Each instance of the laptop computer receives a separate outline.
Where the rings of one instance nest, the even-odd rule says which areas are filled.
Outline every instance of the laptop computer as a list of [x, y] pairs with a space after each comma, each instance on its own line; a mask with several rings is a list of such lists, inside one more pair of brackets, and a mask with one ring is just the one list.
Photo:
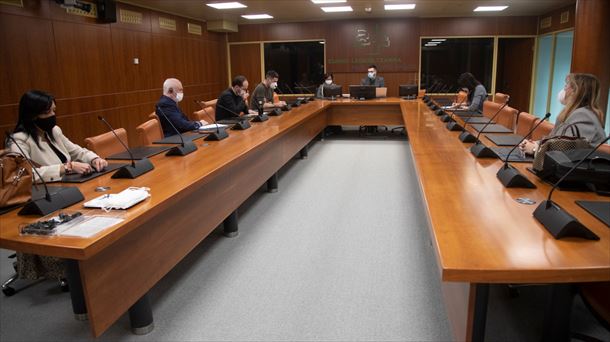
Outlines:
[[387, 95], [387, 88], [385, 87], [379, 87], [375, 89], [376, 97], [376, 98], [380, 98], [388, 96]]

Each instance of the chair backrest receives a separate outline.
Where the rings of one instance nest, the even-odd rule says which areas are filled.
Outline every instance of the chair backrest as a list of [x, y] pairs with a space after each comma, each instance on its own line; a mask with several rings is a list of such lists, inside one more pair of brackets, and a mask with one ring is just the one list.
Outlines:
[[526, 112], [521, 112], [518, 117], [516, 131], [515, 129], [515, 133], [519, 135], [524, 136], [528, 133], [537, 121], [537, 118], [533, 115]]
[[144, 146], [153, 144], [153, 142], [159, 140], [163, 139], [163, 134], [161, 134], [159, 129], [160, 125], [158, 120], [154, 119], [151, 119], [136, 127], [136, 131], [140, 144]]
[[[505, 106], [495, 118], [494, 121], [499, 124], [504, 126], [510, 129], [514, 129], [517, 119], [518, 111], [510, 106]], [[485, 101], [483, 107], [483, 112], [484, 116], [490, 118], [494, 116], [498, 111], [502, 107], [503, 103], [501, 104], [495, 102], [489, 101]]]
[[460, 90], [457, 95], [456, 98], [456, 103], [461, 104], [466, 104], [467, 100], [468, 93], [466, 91]]
[[276, 103], [280, 101], [279, 95], [278, 94], [274, 92], [273, 95], [273, 103]]
[[215, 119], [215, 109], [212, 107], [206, 107], [206, 108], [193, 112], [192, 117], [193, 115], [193, 120], [200, 121], [200, 120], [204, 120], [209, 123], [210, 119], [210, 118]]
[[148, 118], [151, 119], [157, 120], [158, 124], [158, 126], [159, 132], [161, 136], [165, 136], [164, 135], [160, 120], [156, 113], [157, 112], [151, 112], [153, 113], [149, 114]]
[[501, 104], [503, 104], [511, 97], [507, 94], [496, 92], [494, 98], [494, 102]]
[[206, 101], [204, 102], [206, 107], [212, 107], [214, 110], [216, 107], [217, 99], [212, 99], [214, 100]]
[[[106, 158], [111, 155], [125, 151], [124, 148], [116, 138], [112, 132], [107, 132], [96, 136], [90, 137], [85, 139], [85, 144], [86, 148], [94, 152], [102, 158]], [[126, 146], [128, 146], [128, 139], [126, 130], [123, 128], [119, 128], [114, 130], [117, 135]]]
[[539, 140], [549, 135], [553, 129], [555, 125], [547, 121], [545, 121], [537, 127], [532, 134], [531, 139], [534, 140]]

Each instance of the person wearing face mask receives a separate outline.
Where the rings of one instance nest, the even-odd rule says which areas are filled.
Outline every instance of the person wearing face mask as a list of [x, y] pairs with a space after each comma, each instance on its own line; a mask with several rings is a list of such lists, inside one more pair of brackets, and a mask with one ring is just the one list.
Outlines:
[[377, 69], [376, 65], [370, 65], [368, 68], [368, 72], [367, 77], [363, 78], [361, 81], [361, 85], [371, 85], [375, 86], [379, 88], [381, 87], [385, 87], [385, 83], [383, 77], [377, 75]]
[[328, 86], [332, 85], [334, 84], [333, 79], [333, 75], [332, 73], [328, 73], [324, 75], [324, 83], [319, 86], [316, 93], [316, 97], [319, 98], [324, 98], [324, 95], [323, 90], [325, 85]]
[[[556, 119], [555, 126], [548, 136], [551, 137], [560, 135], [573, 136], [576, 132], [566, 128], [571, 125], [576, 126], [581, 137], [585, 138], [588, 142], [594, 145], [602, 141], [606, 137], [602, 124], [604, 116], [599, 104], [600, 92], [600, 82], [593, 74], [573, 73], [566, 76], [566, 83], [564, 87], [558, 94], [558, 100], [564, 107]], [[540, 141], [525, 140], [519, 147], [525, 154], [534, 155], [539, 147]]]
[[[209, 124], [205, 120], [195, 121], [191, 121], [179, 108], [178, 103], [181, 102], [184, 96], [182, 83], [178, 79], [172, 78], [164, 80], [163, 87], [163, 94], [157, 103], [155, 109], [160, 121], [165, 138], [176, 134], [175, 130], [171, 126], [167, 119], [169, 119], [175, 128], [180, 132], [184, 132], [196, 130], [203, 125]], [[161, 115], [159, 108], [164, 112]]]
[[264, 80], [256, 86], [254, 90], [250, 99], [250, 108], [257, 112], [259, 108], [259, 101], [263, 101], [263, 109], [267, 109], [280, 108], [285, 106], [287, 102], [281, 101], [273, 103], [273, 97], [274, 91], [277, 87], [279, 76], [277, 72], [273, 70], [269, 70], [266, 74]]
[[[70, 141], [63, 133], [60, 127], [56, 125], [56, 119], [55, 110], [56, 106], [54, 96], [39, 90], [30, 90], [21, 97], [19, 104], [19, 116], [17, 124], [13, 132], [13, 137], [18, 145], [33, 162], [38, 165], [37, 171], [45, 182], [60, 181], [63, 175], [69, 173], [87, 174], [92, 172], [101, 170], [108, 165], [107, 161], [101, 158], [97, 154]], [[12, 151], [20, 154], [20, 149], [9, 141], [6, 146]], [[33, 175], [35, 182], [42, 182], [35, 171]]]
[[[249, 83], [245, 76], [240, 75], [235, 77], [232, 81], [231, 87], [222, 92], [218, 98], [215, 113], [216, 120], [223, 120], [237, 117], [236, 114], [249, 114], [250, 112], [246, 103], [249, 95], [248, 90]], [[252, 111], [252, 115], [256, 113]]]

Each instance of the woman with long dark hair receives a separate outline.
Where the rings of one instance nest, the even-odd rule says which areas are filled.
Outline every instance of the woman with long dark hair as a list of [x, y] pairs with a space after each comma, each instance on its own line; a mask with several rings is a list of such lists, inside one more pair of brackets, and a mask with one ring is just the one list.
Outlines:
[[465, 72], [459, 76], [457, 83], [461, 90], [462, 89], [467, 90], [467, 102], [459, 107], [471, 111], [482, 111], [484, 102], [487, 98], [487, 92], [485, 88], [474, 76], [474, 75], [468, 72]]

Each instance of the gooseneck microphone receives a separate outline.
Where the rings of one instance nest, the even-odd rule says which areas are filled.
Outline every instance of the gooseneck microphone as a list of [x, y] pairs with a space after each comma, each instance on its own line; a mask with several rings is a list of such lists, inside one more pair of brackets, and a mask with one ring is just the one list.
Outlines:
[[258, 115], [257, 116], [253, 118], [252, 122], [263, 122], [269, 120], [268, 116], [264, 112], [264, 98], [254, 98], [258, 105], [257, 107], [258, 111]]
[[475, 144], [471, 146], [470, 151], [475, 157], [480, 158], [496, 158], [498, 157], [495, 152], [483, 144], [480, 140], [480, 136], [484, 131], [493, 121], [501, 112], [508, 104], [508, 99], [497, 111], [490, 119], [487, 123], [485, 123], [478, 133], [475, 138]]
[[444, 113], [441, 117], [441, 121], [449, 123], [445, 126], [451, 131], [456, 131], [461, 130], [462, 127], [458, 124], [455, 121], [454, 117], [459, 108], [465, 101], [465, 99], [464, 99], [459, 103], [457, 104], [453, 110], [449, 109], [446, 110], [452, 113], [449, 116], [445, 111]]
[[504, 164], [498, 171], [496, 175], [502, 184], [507, 188], [536, 188], [536, 186], [524, 176], [520, 172], [520, 171], [511, 165], [509, 163], [510, 156], [520, 144], [524, 141], [546, 120], [551, 116], [551, 113], [547, 113], [537, 124], [533, 126], [530, 130], [509, 152], [504, 159]]
[[[475, 117], [474, 115], [472, 116], [468, 116], [464, 122], [464, 124], [462, 128], [462, 130], [459, 136], [459, 140], [465, 143], [470, 143], [475, 142], [475, 136], [470, 133], [470, 132], [466, 130], [467, 125], [470, 124], [471, 119]], [[482, 115], [483, 115], [481, 111], [477, 110], [476, 112]]]
[[552, 234], [555, 239], [572, 236], [579, 237], [591, 240], [599, 240], [598, 236], [587, 228], [574, 217], [550, 199], [552, 194], [561, 182], [582, 164], [597, 150], [606, 142], [610, 139], [610, 134], [597, 145], [560, 178], [553, 186], [549, 192], [547, 199], [538, 206], [533, 213], [533, 216]]
[[185, 142], [185, 141], [182, 135], [173, 124], [169, 119], [162, 109], [157, 104], [156, 108], [162, 115], [176, 133], [180, 139], [181, 143], [177, 146], [172, 147], [165, 155], [168, 156], [184, 156], [189, 154], [193, 152], [197, 149], [196, 145], [191, 141]]
[[23, 208], [18, 213], [18, 215], [36, 215], [45, 216], [57, 210], [68, 207], [85, 199], [80, 190], [76, 187], [53, 187], [54, 191], [52, 195], [49, 190], [46, 182], [38, 171], [32, 160], [27, 156], [21, 147], [9, 132], [5, 132], [6, 137], [18, 148], [24, 158], [31, 167], [33, 172], [37, 175], [44, 187], [45, 195], [43, 198], [35, 199], [33, 198], [25, 204]]
[[210, 120], [216, 127], [216, 132], [208, 132], [207, 131], [208, 135], [204, 140], [209, 141], [219, 141], [224, 139], [228, 137], [228, 134], [224, 128], [221, 129], [219, 125], [216, 121], [215, 118], [213, 118], [205, 111], [206, 105], [201, 101], [194, 100], [195, 104], [196, 103], [202, 108], [203, 112]]
[[131, 165], [127, 165], [123, 166], [116, 171], [112, 176], [112, 178], [126, 178], [133, 179], [147, 172], [151, 171], [154, 167], [152, 163], [146, 158], [136, 161], [132, 153], [125, 143], [120, 139], [111, 125], [107, 121], [104, 117], [98, 115], [98, 120], [102, 121], [109, 129], [115, 137], [127, 152], [131, 159]]

